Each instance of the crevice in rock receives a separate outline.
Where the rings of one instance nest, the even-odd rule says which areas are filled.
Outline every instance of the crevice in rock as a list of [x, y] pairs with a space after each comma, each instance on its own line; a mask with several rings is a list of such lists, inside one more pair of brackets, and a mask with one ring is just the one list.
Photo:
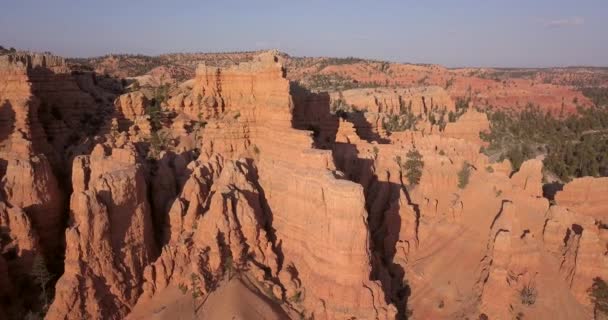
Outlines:
[[[248, 180], [251, 181], [258, 192], [258, 197], [263, 213], [263, 217], [267, 219], [264, 221], [257, 221], [261, 227], [266, 233], [269, 241], [271, 242], [273, 251], [277, 257], [277, 264], [278, 266], [277, 273], [281, 271], [283, 267], [284, 255], [281, 249], [281, 243], [277, 240], [276, 231], [273, 227], [273, 212], [266, 198], [264, 189], [259, 182], [258, 170], [252, 160], [248, 160], [249, 174]], [[256, 218], [263, 218], [256, 215]], [[249, 198], [247, 194], [245, 198]]]
[[511, 203], [511, 201], [509, 200], [502, 200], [501, 205], [501, 207], [499, 211], [495, 216], [490, 226], [490, 230], [492, 230], [493, 229], [495, 224], [497, 221], [501, 216], [503, 212], [505, 203]]

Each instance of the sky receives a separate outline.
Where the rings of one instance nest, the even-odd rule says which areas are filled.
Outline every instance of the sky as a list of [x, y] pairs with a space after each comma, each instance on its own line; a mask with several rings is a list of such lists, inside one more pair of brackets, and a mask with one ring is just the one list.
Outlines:
[[294, 56], [321, 56], [344, 57], [351, 56], [400, 62], [441, 64], [450, 67], [539, 67], [580, 65], [608, 66], [608, 0], [403, 0], [399, 1], [317, 0], [214, 0], [120, 0], [0, 0], [0, 45], [26, 50], [45, 51], [68, 57], [87, 57], [115, 53], [138, 53], [151, 55], [175, 52], [224, 52], [275, 48]]

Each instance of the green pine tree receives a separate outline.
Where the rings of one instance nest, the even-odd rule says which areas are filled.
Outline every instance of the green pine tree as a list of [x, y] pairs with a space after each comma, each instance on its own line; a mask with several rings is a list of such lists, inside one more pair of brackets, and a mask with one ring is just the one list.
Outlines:
[[404, 168], [406, 172], [406, 177], [410, 185], [416, 185], [419, 183], [422, 176], [422, 170], [424, 166], [423, 158], [419, 151], [415, 148], [411, 150], [406, 154], [406, 161], [404, 164]]

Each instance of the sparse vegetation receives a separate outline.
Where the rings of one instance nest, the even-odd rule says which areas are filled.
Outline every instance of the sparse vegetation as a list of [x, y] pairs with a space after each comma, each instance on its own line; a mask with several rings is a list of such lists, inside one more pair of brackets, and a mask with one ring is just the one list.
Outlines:
[[139, 91], [141, 88], [140, 83], [139, 85], [139, 81], [135, 80], [131, 86], [130, 91], [131, 89], [131, 92]]
[[327, 75], [323, 74], [314, 74], [306, 81], [306, 85], [312, 90], [319, 91], [331, 90], [330, 91], [346, 90], [361, 87], [361, 86], [356, 80], [349, 78], [336, 74]]
[[588, 98], [593, 102], [595, 106], [599, 107], [604, 106], [608, 106], [608, 88], [604, 87], [584, 87], [580, 89], [584, 96]]
[[412, 107], [411, 103], [406, 107], [403, 103], [400, 107], [400, 113], [398, 114], [389, 115], [383, 119], [383, 126], [386, 131], [391, 132], [399, 132], [407, 130], [416, 130], [416, 125], [419, 119], [419, 118], [414, 115], [412, 111]]
[[463, 189], [468, 185], [471, 172], [471, 165], [467, 162], [465, 161], [462, 166], [461, 170], [458, 173], [458, 179], [459, 183], [458, 184], [458, 188]]
[[290, 301], [296, 303], [301, 303], [303, 300], [303, 294], [301, 290], [299, 290], [295, 292], [293, 296], [289, 298]]
[[495, 195], [497, 198], [501, 196], [503, 192], [501, 191], [503, 190], [497, 189], [495, 187], [494, 192], [495, 190]]
[[180, 283], [178, 286], [178, 287], [182, 293], [183, 294], [185, 295], [187, 293], [188, 289], [189, 288], [185, 285]]
[[44, 303], [43, 310], [46, 310], [48, 307], [48, 302], [47, 285], [52, 281], [54, 277], [49, 271], [46, 265], [46, 262], [44, 258], [41, 254], [37, 254], [34, 259], [32, 266], [31, 272], [31, 276], [36, 284], [40, 287], [41, 291], [41, 297]]
[[235, 268], [233, 258], [231, 255], [227, 255], [224, 262], [223, 266], [224, 270], [224, 274], [228, 276], [228, 279], [231, 279], [233, 274], [234, 274]]
[[520, 299], [522, 304], [525, 305], [531, 306], [532, 305], [536, 302], [538, 292], [537, 291], [535, 287], [531, 284], [526, 284], [520, 291]]
[[321, 70], [326, 67], [332, 65], [346, 65], [364, 62], [366, 62], [366, 60], [359, 58], [351, 57], [348, 57], [344, 58], [325, 58], [319, 62], [318, 63], [318, 69]]
[[455, 79], [453, 78], [449, 78], [451, 79], [446, 80], [446, 83], [444, 88], [447, 90], [448, 89], [453, 86], [453, 85], [455, 81]]
[[402, 167], [403, 163], [402, 165], [402, 160], [401, 156], [396, 156], [394, 159], [396, 163], [397, 163], [399, 167]]
[[451, 110], [448, 114], [448, 121], [452, 123], [456, 121], [468, 110], [471, 99], [472, 98], [469, 97], [465, 98], [457, 98], [455, 104], [455, 112]]
[[192, 273], [190, 277], [191, 283], [192, 298], [195, 300], [200, 297], [202, 296], [202, 292], [200, 288], [200, 279], [198, 275], [194, 273]]
[[444, 300], [440, 300], [438, 304], [438, 308], [441, 309], [443, 309], [445, 305], [445, 304]]
[[413, 149], [407, 152], [406, 161], [403, 166], [405, 170], [405, 174], [409, 184], [413, 186], [418, 184], [422, 176], [422, 170], [424, 166], [423, 157], [417, 149]]
[[150, 146], [149, 155], [150, 159], [158, 159], [160, 155], [161, 151], [166, 150], [169, 144], [170, 139], [170, 135], [161, 131], [152, 131], [149, 141]]
[[379, 150], [377, 146], [374, 146], [372, 150], [372, 152], [375, 160], [376, 159], [377, 159], [379, 152]]
[[593, 285], [589, 288], [588, 292], [592, 302], [594, 304], [595, 312], [608, 316], [608, 284], [602, 279], [598, 277], [593, 279]]

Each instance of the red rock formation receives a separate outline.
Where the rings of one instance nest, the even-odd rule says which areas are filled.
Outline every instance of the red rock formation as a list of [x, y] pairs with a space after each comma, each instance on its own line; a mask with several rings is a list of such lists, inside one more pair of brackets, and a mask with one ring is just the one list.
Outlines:
[[340, 100], [344, 103], [351, 105], [357, 110], [365, 110], [371, 112], [378, 113], [399, 114], [402, 109], [409, 109], [416, 115], [425, 114], [434, 109], [444, 109], [448, 111], [455, 111], [454, 103], [446, 91], [439, 87], [430, 86], [428, 87], [419, 87], [404, 89], [376, 88], [372, 89], [354, 89], [337, 92], [332, 93], [332, 101]]
[[490, 127], [490, 123], [485, 113], [483, 113], [470, 109], [460, 117], [454, 123], [447, 123], [444, 132], [441, 132], [443, 136], [462, 139], [482, 145], [483, 143], [480, 137], [480, 133], [483, 132], [489, 131]]
[[122, 131], [128, 130], [131, 125], [137, 122], [141, 118], [146, 116], [146, 109], [148, 104], [148, 100], [142, 92], [134, 92], [125, 94], [116, 99], [115, 105], [118, 116], [119, 128]]
[[[548, 202], [542, 196], [542, 162], [538, 160], [527, 161], [509, 180], [510, 166], [491, 165], [501, 170], [487, 170], [488, 160], [478, 152], [478, 143], [429, 135], [406, 133], [401, 141], [391, 134], [392, 145], [374, 145], [359, 139], [349, 123], [341, 121], [334, 150], [337, 167], [345, 171], [345, 176], [364, 185], [369, 218], [369, 228], [373, 236], [372, 249], [379, 257], [374, 269], [374, 277], [382, 282], [396, 305], [404, 304], [400, 293], [407, 282], [411, 295], [407, 300], [407, 308], [413, 309], [415, 317], [428, 318], [476, 317], [483, 313], [492, 318], [511, 318], [520, 313], [537, 318], [554, 317], [565, 319], [586, 317], [590, 312], [585, 288], [590, 288], [591, 275], [602, 275], [598, 268], [605, 268], [605, 259], [598, 259], [606, 245], [597, 226], [581, 217], [568, 220], [556, 213], [559, 207], [548, 210]], [[408, 143], [414, 145], [423, 154], [424, 168], [420, 184], [412, 188], [403, 175]], [[463, 189], [458, 188], [458, 174], [464, 160], [472, 165], [470, 181]], [[537, 297], [533, 309], [521, 303], [521, 290], [532, 286]], [[560, 199], [572, 199], [578, 190], [589, 190], [579, 182], [566, 187]], [[577, 235], [582, 232], [575, 224], [583, 224], [586, 231], [585, 249], [580, 249]], [[576, 263], [576, 252], [584, 252], [585, 265]], [[564, 245], [563, 238], [570, 233], [575, 245]], [[550, 238], [555, 249], [547, 250], [543, 248]], [[565, 264], [563, 256], [564, 252], [572, 252]], [[602, 182], [595, 182], [595, 188], [601, 190]], [[556, 310], [554, 301], [560, 301], [560, 309]], [[577, 267], [585, 271], [573, 271]], [[572, 278], [578, 272], [580, 276]]]
[[6, 198], [5, 201], [12, 207], [23, 209], [40, 237], [42, 246], [46, 249], [49, 255], [55, 255], [61, 247], [61, 243], [63, 204], [63, 197], [49, 163], [43, 155], [18, 157], [13, 154], [0, 153], [0, 157], [6, 161], [5, 173], [1, 185]]
[[[66, 234], [65, 272], [57, 283], [47, 319], [141, 319], [172, 317], [171, 310], [184, 309], [176, 314], [191, 317], [222, 313], [212, 304], [222, 297], [241, 297], [268, 318], [375, 319], [403, 318], [412, 309], [416, 318], [478, 318], [482, 313], [492, 319], [527, 318], [577, 319], [590, 317], [593, 311], [586, 292], [595, 276], [608, 278], [605, 179], [581, 178], [568, 184], [556, 195], [554, 206], [542, 194], [542, 161], [526, 161], [514, 175], [509, 162], [493, 163], [479, 151], [482, 144], [478, 134], [490, 126], [484, 114], [470, 110], [443, 130], [430, 122], [429, 110], [441, 105], [452, 111], [463, 81], [455, 80], [452, 88], [346, 90], [339, 97], [356, 108], [367, 106], [368, 112], [351, 112], [344, 119], [330, 113], [331, 95], [309, 92], [285, 79], [285, 71], [276, 52], [265, 53], [237, 66], [222, 68], [200, 65], [194, 79], [169, 92], [160, 129], [152, 126], [145, 112], [147, 101], [141, 92], [131, 92], [113, 100], [112, 95], [98, 88], [99, 80], [91, 75], [67, 75], [60, 58], [12, 56], [0, 61], [0, 72], [6, 85], [0, 89], [0, 224], [2, 235], [0, 266], [0, 297], [12, 297], [14, 271], [27, 272], [33, 255], [61, 243], [62, 196], [55, 172], [69, 173], [61, 164], [71, 162], [70, 222]], [[387, 133], [382, 129], [383, 116], [400, 113], [411, 101], [414, 114], [422, 114], [421, 130]], [[431, 84], [452, 71], [434, 66], [377, 65], [405, 81], [428, 70]], [[407, 153], [414, 147], [422, 156], [424, 165], [419, 183], [409, 183]], [[144, 163], [143, 158], [151, 148], [160, 148]], [[166, 144], [151, 147], [153, 137], [171, 137], [154, 143]], [[84, 116], [93, 109], [100, 118]], [[415, 74], [397, 75], [406, 68]], [[80, 135], [83, 143], [69, 142]]]
[[120, 319], [128, 313], [140, 295], [144, 269], [156, 256], [157, 250], [153, 239], [152, 220], [147, 194], [145, 178], [142, 167], [137, 164], [135, 151], [131, 149], [119, 149], [105, 150], [104, 146], [97, 145], [90, 156], [78, 156], [74, 161], [72, 182], [74, 190], [71, 199], [71, 226], [66, 232], [66, 249], [65, 272], [57, 283], [55, 299], [48, 312], [46, 319]]
[[[208, 97], [217, 113], [209, 113], [208, 123], [202, 133], [204, 138], [203, 153], [170, 212], [169, 242], [160, 258], [146, 272], [145, 294], [139, 304], [145, 304], [147, 297], [162, 295], [165, 288], [179, 285], [207, 293], [224, 277], [229, 263], [255, 281], [260, 290], [269, 292], [295, 312], [320, 318], [339, 318], [348, 316], [389, 318], [395, 315], [392, 307], [386, 305], [383, 292], [377, 283], [370, 281], [370, 254], [367, 244], [366, 214], [360, 186], [344, 180], [336, 180], [329, 169], [333, 168], [330, 152], [311, 149], [313, 141], [309, 133], [292, 129], [292, 98], [281, 66], [273, 55], [258, 57], [258, 62], [241, 64], [237, 67], [226, 69], [199, 68], [192, 94]], [[256, 160], [231, 162], [223, 157], [235, 159], [243, 155]], [[349, 206], [343, 206], [343, 199], [351, 199]], [[342, 238], [352, 239], [345, 243]]]
[[604, 196], [608, 193], [608, 178], [598, 178], [587, 177], [576, 179], [565, 185], [563, 191], [556, 193], [556, 201], [558, 205], [567, 207], [581, 214], [590, 216], [604, 223], [608, 223], [608, 198]]
[[[472, 68], [464, 69], [448, 69], [442, 66], [393, 63], [366, 60], [354, 61], [350, 63], [333, 63], [330, 58], [293, 58], [288, 60], [290, 69], [288, 75], [289, 79], [301, 81], [314, 84], [315, 76], [323, 76], [340, 80], [350, 85], [367, 86], [376, 87], [380, 85], [404, 88], [413, 88], [423, 86], [437, 86], [445, 89], [453, 100], [460, 99], [470, 99], [473, 107], [485, 107], [489, 106], [519, 110], [530, 104], [538, 105], [541, 109], [557, 114], [561, 112], [576, 112], [576, 105], [591, 106], [592, 102], [569, 84], [562, 85], [546, 83], [547, 79], [556, 78], [566, 75], [568, 71], [556, 72], [557, 76], [544, 77], [540, 71], [536, 78], [525, 79], [515, 75], [511, 77], [502, 70]], [[595, 78], [601, 78], [601, 72], [595, 72]], [[502, 79], [493, 74], [503, 74]], [[328, 85], [327, 90], [333, 90], [332, 86]], [[523, 70], [514, 70], [515, 73]]]

